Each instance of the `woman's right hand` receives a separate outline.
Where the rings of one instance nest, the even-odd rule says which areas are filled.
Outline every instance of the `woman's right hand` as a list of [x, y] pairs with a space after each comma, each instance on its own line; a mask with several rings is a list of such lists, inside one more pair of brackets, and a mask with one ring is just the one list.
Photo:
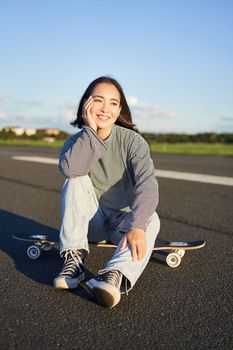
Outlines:
[[91, 95], [85, 102], [83, 105], [83, 119], [86, 125], [93, 129], [96, 133], [97, 131], [97, 125], [93, 118], [91, 114], [91, 109], [93, 105], [93, 99]]

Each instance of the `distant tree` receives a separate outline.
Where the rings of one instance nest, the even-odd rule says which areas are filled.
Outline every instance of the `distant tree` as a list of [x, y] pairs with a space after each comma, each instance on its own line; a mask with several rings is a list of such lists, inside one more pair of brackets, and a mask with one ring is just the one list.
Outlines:
[[149, 133], [141, 133], [141, 134], [145, 140], [146, 140], [149, 145], [149, 146], [151, 150], [151, 143], [154, 141], [156, 141], [156, 137], [155, 134]]
[[62, 131], [60, 134], [55, 137], [57, 141], [58, 140], [65, 140], [71, 135], [69, 133]]
[[233, 143], [233, 134], [231, 133], [225, 133], [219, 134], [212, 132], [210, 133], [206, 133], [190, 134], [163, 133], [158, 134], [154, 133], [141, 133], [142, 136], [146, 139], [149, 144], [149, 145], [153, 142], [163, 143], [167, 142], [168, 143], [185, 143], [189, 142], [196, 143]]
[[12, 130], [8, 130], [8, 128], [3, 128], [0, 133], [0, 137], [5, 140], [11, 139], [16, 137], [15, 133]]
[[[164, 143], [185, 143], [189, 142], [196, 143], [229, 143], [227, 144], [233, 143], [233, 133], [218, 133], [210, 132], [193, 134], [177, 133], [156, 133], [144, 132], [140, 134], [145, 138], [148, 143], [150, 147], [153, 142]], [[46, 129], [38, 129], [34, 135], [29, 136], [25, 133], [19, 136], [18, 136], [12, 131], [10, 127], [6, 127], [8, 128], [3, 128], [0, 132], [0, 139], [22, 139], [37, 140], [41, 140], [48, 135], [46, 133]], [[53, 135], [55, 140], [66, 140], [70, 135], [70, 134], [62, 130], [58, 135]]]

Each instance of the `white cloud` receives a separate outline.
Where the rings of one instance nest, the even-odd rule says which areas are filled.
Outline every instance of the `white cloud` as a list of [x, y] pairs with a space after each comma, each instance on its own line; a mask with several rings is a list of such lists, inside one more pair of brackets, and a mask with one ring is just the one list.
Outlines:
[[232, 123], [233, 121], [233, 117], [225, 116], [226, 117], [222, 117], [219, 119], [223, 122], [226, 122], [229, 123], [227, 122]]
[[73, 122], [71, 121], [75, 120], [76, 116], [74, 112], [70, 110], [68, 110], [63, 114], [62, 118], [63, 122], [68, 123]]
[[127, 96], [127, 101], [130, 107], [137, 106], [139, 103], [139, 101], [137, 97], [133, 96], [129, 96], [128, 98]]
[[76, 119], [77, 108], [77, 104], [70, 101], [69, 102], [65, 102], [64, 104], [59, 106], [59, 108], [56, 108], [56, 117], [54, 117], [55, 122], [58, 128], [63, 129], [61, 130], [67, 131], [71, 133], [74, 133], [78, 131], [74, 128], [74, 127], [69, 124]]
[[7, 118], [6, 114], [2, 111], [0, 109], [0, 121], [6, 121], [7, 119]]
[[0, 107], [4, 102], [4, 96], [0, 96]]
[[7, 125], [15, 125], [23, 127], [35, 127], [40, 128], [47, 127], [51, 126], [51, 122], [50, 118], [38, 115], [34, 115], [25, 113], [23, 114], [8, 114], [6, 119], [5, 121], [5, 125], [7, 121]]
[[[78, 129], [71, 127], [70, 122], [76, 119], [77, 105], [77, 101], [67, 101], [56, 104], [45, 102], [22, 101], [10, 95], [2, 94], [0, 97], [0, 127], [15, 125], [23, 127], [35, 127], [39, 128], [50, 127], [56, 127], [74, 134]], [[233, 128], [232, 119], [230, 115], [223, 115], [210, 125], [208, 125], [204, 118], [202, 120], [178, 113], [165, 107], [142, 101], [137, 96], [128, 96], [127, 100], [132, 113], [133, 120], [140, 132], [153, 132], [157, 133], [174, 132], [185, 132], [192, 133], [204, 131], [211, 129], [221, 132], [226, 131], [230, 132]]]
[[157, 117], [163, 117], [168, 118], [179, 117], [180, 115], [179, 113], [171, 111], [163, 107], [155, 105], [140, 101], [137, 97], [133, 96], [129, 96], [128, 98], [127, 96], [127, 101], [131, 109], [135, 112], [139, 114], [145, 113], [146, 116]]
[[159, 106], [150, 104], [139, 100], [136, 96], [131, 96], [127, 97], [127, 101], [131, 110], [133, 120], [136, 124], [140, 132], [141, 131], [149, 131], [158, 132], [158, 124], [162, 128], [168, 130], [174, 130], [175, 126], [174, 119], [181, 117], [179, 113], [171, 111], [166, 108]]
[[7, 95], [5, 99], [5, 105], [8, 110], [11, 111], [23, 110], [24, 111], [42, 108], [46, 107], [42, 101], [23, 100], [14, 98], [14, 96], [8, 95]]
[[214, 128], [214, 130], [217, 130], [217, 132], [222, 133], [232, 133], [233, 131], [233, 117], [229, 116], [222, 116], [217, 119], [216, 124]]
[[5, 121], [7, 120], [7, 116], [4, 109], [5, 100], [5, 96], [0, 96], [0, 121]]
[[72, 105], [72, 103], [68, 102], [57, 108], [57, 106], [49, 105], [42, 101], [22, 100], [18, 99], [13, 96], [8, 94], [9, 95], [0, 95], [0, 127], [15, 125], [23, 127], [35, 127], [39, 128], [50, 127], [57, 127], [63, 129], [69, 128], [69, 123], [75, 119], [75, 112], [76, 106]]

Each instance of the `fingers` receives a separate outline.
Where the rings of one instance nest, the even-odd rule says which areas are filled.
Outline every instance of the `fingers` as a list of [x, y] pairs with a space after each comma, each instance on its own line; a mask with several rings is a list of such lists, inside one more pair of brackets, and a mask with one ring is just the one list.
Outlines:
[[[138, 260], [138, 256], [136, 246], [134, 243], [131, 243], [130, 246], [132, 258], [133, 261], [137, 261]], [[121, 252], [123, 250], [127, 247], [127, 237], [125, 235], [121, 248], [120, 247]]]
[[[133, 261], [135, 261], [143, 259], [146, 253], [146, 248], [140, 245], [133, 242], [129, 242], [132, 258]], [[125, 236], [121, 246], [120, 251], [124, 250], [127, 246], [128, 242], [126, 237]]]
[[137, 259], [140, 260], [144, 258], [146, 254], [146, 248], [143, 246], [138, 246], [137, 249]]
[[125, 236], [123, 240], [122, 245], [120, 249], [121, 251], [124, 250], [127, 246], [127, 244], [129, 244], [131, 252], [132, 259], [133, 261], [137, 261], [141, 260], [145, 257], [147, 249], [147, 242], [146, 237], [144, 231], [134, 230], [130, 230]]
[[135, 261], [140, 260], [139, 258], [138, 260], [137, 246], [133, 243], [132, 242], [130, 246], [131, 248], [132, 260]]
[[141, 260], [145, 257], [146, 253], [146, 248], [143, 246], [139, 244], [137, 244], [131, 243], [131, 252], [133, 261]]
[[91, 114], [91, 109], [93, 105], [93, 99], [91, 95], [85, 102], [83, 105], [83, 119], [86, 125], [93, 129], [96, 133], [97, 130], [97, 126], [96, 123]]
[[91, 95], [85, 102], [83, 105], [83, 116], [84, 120], [87, 118], [90, 113], [90, 110], [93, 104], [93, 99]]
[[124, 250], [127, 246], [127, 239], [125, 235], [121, 248], [120, 249], [120, 250]]
[[92, 98], [91, 94], [87, 100], [86, 99], [83, 105], [83, 107], [85, 107], [91, 103], [92, 101], [93, 103], [93, 96]]

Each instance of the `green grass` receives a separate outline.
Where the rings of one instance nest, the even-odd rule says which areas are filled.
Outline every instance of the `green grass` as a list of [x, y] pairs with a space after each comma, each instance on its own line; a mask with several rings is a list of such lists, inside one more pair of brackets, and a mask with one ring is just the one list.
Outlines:
[[[213, 144], [201, 143], [156, 143], [154, 142], [150, 144], [151, 152], [160, 153], [182, 154], [211, 155], [224, 155], [233, 156], [233, 144], [225, 144], [217, 143]], [[16, 139], [6, 140], [0, 139], [0, 145], [13, 146], [41, 147], [45, 147], [60, 148], [63, 146], [64, 140], [56, 141], [52, 143], [40, 140], [28, 140]]]
[[224, 155], [233, 156], [233, 144], [226, 144], [214, 143], [215, 144], [200, 143], [151, 143], [150, 148], [151, 148], [151, 152], [160, 153], [182, 154], [205, 155]]
[[17, 146], [36, 147], [46, 147], [59, 148], [63, 146], [64, 140], [62, 141], [59, 140], [59, 141], [52, 142], [52, 143], [41, 140], [37, 140], [11, 139], [8, 140], [0, 139], [0, 145], [13, 146]]

